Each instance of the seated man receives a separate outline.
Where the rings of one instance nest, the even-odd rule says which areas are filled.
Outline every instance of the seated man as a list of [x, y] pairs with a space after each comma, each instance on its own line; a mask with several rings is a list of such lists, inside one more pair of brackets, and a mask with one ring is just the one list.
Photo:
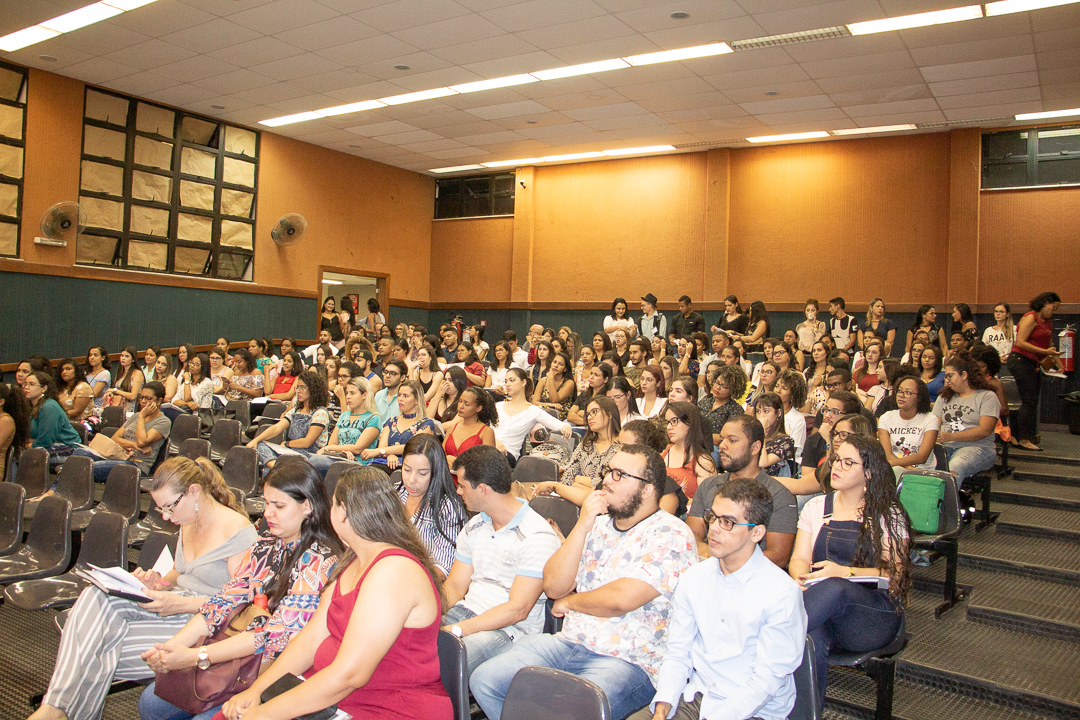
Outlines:
[[[847, 391], [854, 395], [856, 391], [856, 386], [852, 378], [851, 372], [844, 368], [834, 368], [828, 372], [825, 382], [825, 389], [831, 394], [840, 391]], [[858, 407], [850, 412], [858, 412], [869, 420], [875, 433], [877, 429], [877, 418], [872, 411], [865, 407], [859, 402]], [[815, 417], [815, 428], [820, 428], [824, 420], [822, 409]]]
[[764, 555], [780, 568], [786, 568], [793, 547], [798, 521], [797, 503], [791, 492], [775, 478], [768, 476], [759, 464], [765, 434], [762, 424], [754, 417], [742, 413], [727, 421], [722, 428], [719, 454], [724, 473], [707, 479], [698, 487], [686, 521], [698, 541], [699, 555], [707, 558], [710, 552], [707, 540], [708, 527], [704, 519], [705, 514], [712, 505], [720, 486], [732, 479], [755, 478], [771, 493], [773, 509], [760, 542]]
[[649, 720], [714, 718], [784, 720], [794, 706], [796, 690], [792, 674], [802, 662], [807, 625], [801, 590], [784, 572], [766, 559], [758, 546], [772, 511], [771, 494], [755, 479], [739, 478], [721, 486], [707, 515], [709, 558], [684, 572], [676, 589], [667, 648], [658, 677], [656, 696], [649, 708], [639, 711], [630, 720]]
[[642, 372], [647, 365], [651, 355], [649, 343], [639, 338], [631, 342], [628, 349], [630, 364], [624, 368], [624, 374], [636, 391], [640, 388], [640, 380]]
[[463, 639], [467, 650], [469, 674], [485, 661], [510, 648], [517, 639], [542, 632], [544, 623], [543, 568], [561, 543], [550, 525], [524, 501], [512, 495], [511, 469], [503, 453], [491, 446], [480, 445], [468, 449], [455, 459], [453, 468], [458, 480], [457, 492], [470, 512], [477, 513], [458, 534], [455, 559], [444, 584], [448, 609], [443, 615], [444, 629]]
[[145, 477], [149, 475], [160, 449], [171, 432], [171, 420], [159, 409], [165, 400], [166, 391], [162, 382], [152, 381], [143, 385], [139, 394], [139, 411], [132, 415], [110, 438], [127, 452], [127, 460], [102, 459], [101, 455], [86, 447], [80, 446], [74, 451], [73, 455], [83, 455], [94, 459], [93, 474], [95, 482], [106, 482], [113, 467], [119, 464], [135, 465]]
[[663, 656], [671, 613], [671, 598], [680, 575], [695, 563], [694, 540], [688, 528], [675, 517], [658, 509], [666, 475], [663, 459], [653, 449], [638, 445], [624, 445], [613, 457], [600, 489], [593, 491], [583, 503], [578, 522], [562, 546], [549, 560], [544, 570], [544, 592], [556, 599], [552, 612], [566, 621], [559, 635], [532, 635], [518, 641], [513, 648], [478, 667], [469, 682], [475, 698], [490, 720], [499, 720], [508, 687], [519, 669], [529, 666], [552, 667], [585, 677], [600, 686], [608, 697], [613, 718], [623, 718], [647, 704], [655, 693], [654, 682]]
[[301, 353], [306, 366], [311, 366], [317, 364], [317, 354], [319, 347], [324, 346], [329, 347], [331, 355], [338, 355], [338, 348], [333, 346], [329, 330], [322, 329], [319, 333], [317, 343], [310, 345]]

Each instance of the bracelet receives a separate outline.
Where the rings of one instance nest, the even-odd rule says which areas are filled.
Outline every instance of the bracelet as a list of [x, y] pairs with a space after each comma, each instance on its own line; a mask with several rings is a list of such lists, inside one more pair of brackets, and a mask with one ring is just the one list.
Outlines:
[[849, 578], [854, 576], [854, 572], [852, 567], [847, 567], [848, 573], [845, 577]]

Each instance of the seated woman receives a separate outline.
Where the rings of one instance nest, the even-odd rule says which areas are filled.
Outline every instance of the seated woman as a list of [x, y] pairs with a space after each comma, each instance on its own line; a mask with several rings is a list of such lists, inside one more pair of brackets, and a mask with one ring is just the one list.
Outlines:
[[[388, 474], [398, 467], [407, 441], [419, 433], [434, 434], [436, 429], [435, 421], [427, 417], [422, 399], [422, 389], [416, 381], [409, 380], [400, 384], [398, 392], [398, 403], [400, 414], [387, 420], [383, 426], [377, 448], [361, 451], [361, 460], [367, 460]], [[456, 416], [457, 403], [455, 399], [454, 410]]]
[[888, 463], [893, 469], [898, 479], [903, 470], [915, 468], [936, 469], [936, 464], [933, 449], [938, 437], [941, 421], [932, 412], [932, 405], [924, 382], [918, 377], [904, 375], [899, 378], [895, 394], [898, 409], [884, 413], [879, 420], [877, 434]]
[[994, 432], [1000, 413], [1000, 403], [975, 360], [966, 353], [961, 353], [949, 359], [945, 367], [945, 385], [933, 407], [933, 413], [942, 422], [937, 441], [944, 445], [949, 462], [949, 469], [956, 477], [957, 487], [961, 488], [967, 478], [993, 467], [997, 457], [994, 442]]
[[234, 375], [223, 382], [227, 400], [251, 399], [262, 397], [264, 393], [264, 377], [257, 367], [257, 362], [249, 350], [241, 348], [234, 353], [233, 367]]
[[51, 375], [44, 372], [36, 371], [29, 374], [25, 380], [23, 389], [30, 406], [30, 438], [34, 447], [48, 450], [50, 467], [60, 466], [79, 445], [81, 440], [63, 409], [57, 401], [57, 389]]
[[304, 367], [299, 353], [291, 350], [282, 357], [280, 370], [270, 393], [266, 395], [267, 399], [287, 403], [291, 402], [294, 398], [296, 393], [296, 380], [303, 371]]
[[801, 371], [806, 365], [805, 354], [798, 346], [798, 337], [793, 329], [787, 329], [783, 336], [783, 342], [789, 346], [792, 350], [795, 361], [795, 367]]
[[104, 404], [106, 392], [111, 384], [111, 361], [107, 350], [100, 346], [95, 346], [88, 349], [87, 360], [85, 367], [86, 380], [94, 392], [94, 404], [95, 410], [99, 410]]
[[[317, 610], [318, 601], [343, 550], [330, 522], [329, 500], [318, 473], [300, 457], [283, 460], [268, 476], [262, 492], [267, 503], [264, 518], [268, 528], [243, 557], [237, 570], [219, 593], [205, 603], [171, 639], [158, 644], [140, 655], [151, 669], [158, 673], [194, 667], [202, 657], [215, 664], [260, 654], [262, 670], [268, 668], [289, 642], [305, 626]], [[235, 610], [254, 601], [257, 595], [266, 595], [267, 607], [263, 613], [254, 613], [246, 630], [221, 641], [207, 645], [203, 655], [196, 643], [220, 630]], [[145, 688], [139, 700], [140, 720], [186, 720], [192, 716], [156, 695], [156, 683]], [[209, 720], [218, 712], [220, 705], [193, 717], [197, 720]]]
[[477, 356], [480, 361], [484, 361], [488, 354], [490, 347], [488, 343], [484, 341], [485, 326], [478, 324], [474, 324], [467, 328], [469, 339], [475, 350]]
[[699, 393], [696, 383], [683, 377], [674, 381], [670, 387], [667, 396], [667, 404], [669, 405], [674, 402], [686, 402], [697, 403]]
[[607, 364], [612, 370], [613, 377], [620, 377], [624, 376], [624, 364], [621, 356], [613, 351], [608, 351], [603, 354], [600, 359], [600, 364]]
[[[336, 487], [331, 515], [334, 529], [349, 550], [313, 618], [253, 686], [226, 703], [222, 712], [227, 720], [239, 720], [241, 716], [296, 717], [334, 705], [354, 718], [413, 717], [429, 720], [452, 720], [453, 709], [441, 680], [437, 641], [441, 621], [442, 589], [435, 565], [386, 478], [368, 467], [346, 471]], [[303, 674], [307, 681], [261, 705], [260, 695], [287, 673]]]
[[[424, 402], [429, 405], [438, 395], [444, 380], [444, 374], [438, 362], [439, 355], [431, 345], [424, 344], [417, 351], [417, 363], [410, 377], [420, 383], [424, 393]], [[513, 362], [511, 357], [505, 362]], [[498, 358], [498, 345], [495, 352]], [[509, 352], [507, 347], [507, 355], [509, 358]], [[499, 344], [506, 346], [505, 342]]]
[[183, 343], [178, 347], [176, 357], [174, 358], [172, 375], [179, 381], [179, 376], [186, 370], [186, 366], [189, 360], [197, 354], [192, 343]]
[[212, 382], [215, 395], [224, 395], [227, 386], [227, 382], [233, 375], [233, 370], [226, 364], [229, 359], [225, 351], [215, 347], [209, 351], [208, 355], [210, 366], [210, 377]]
[[[673, 382], [681, 377], [679, 370], [679, 363], [678, 359], [670, 355], [664, 355], [658, 362], [664, 374], [665, 384], [666, 387], [672, 387]], [[688, 378], [696, 382], [696, 378]]]
[[1000, 406], [999, 424], [994, 430], [1004, 441], [1009, 442], [1015, 446], [1019, 444], [1011, 436], [1011, 430], [1009, 426], [1009, 409], [1004, 386], [998, 376], [1002, 365], [1000, 357], [994, 358], [995, 348], [979, 344], [970, 354], [985, 377], [989, 389], [993, 391], [998, 398]]
[[658, 333], [654, 335], [650, 342], [651, 352], [651, 361], [659, 364], [663, 358], [669, 356], [667, 351], [668, 345], [667, 340]]
[[535, 361], [529, 370], [530, 375], [534, 388], [538, 386], [542, 377], [547, 373], [554, 350], [550, 342], [545, 340], [541, 340], [536, 343], [535, 350]]
[[117, 374], [111, 388], [107, 391], [108, 397], [106, 402], [111, 405], [124, 407], [127, 412], [133, 412], [136, 407], [136, 400], [140, 390], [145, 381], [143, 373], [137, 366], [137, 352], [133, 346], [128, 346], [121, 352]]
[[777, 364], [771, 360], [763, 362], [760, 369], [758, 381], [758, 385], [752, 389], [747, 398], [747, 410], [756, 405], [757, 398], [766, 393], [775, 392], [775, 387], [780, 375], [781, 371]]
[[341, 362], [337, 356], [330, 356], [325, 359], [321, 366], [326, 374], [324, 378], [327, 383], [328, 392], [332, 395], [336, 395], [336, 389], [338, 374]]
[[970, 306], [966, 303], [958, 303], [953, 306], [951, 317], [953, 322], [950, 335], [957, 333], [964, 337], [968, 345], [977, 338], [977, 327]]
[[889, 357], [880, 361], [877, 370], [878, 384], [868, 390], [865, 399], [860, 395], [865, 407], [873, 413], [875, 417], [880, 417], [886, 412], [897, 409], [895, 394], [895, 382], [898, 377], [905, 374], [914, 374], [913, 369], [908, 366], [903, 366], [898, 359]]
[[619, 356], [621, 365], [625, 368], [630, 363], [629, 352], [630, 333], [626, 329], [620, 328], [613, 333], [613, 351]]
[[[873, 439], [852, 434], [838, 446], [830, 478], [830, 493], [809, 501], [801, 513], [793, 551], [787, 571], [804, 590], [803, 599], [808, 618], [807, 631], [813, 640], [817, 662], [818, 702], [824, 701], [828, 671], [828, 655], [834, 651], [867, 651], [884, 646], [894, 638], [902, 623], [903, 605], [911, 584], [911, 565], [908, 553], [910, 523], [897, 496], [895, 479], [880, 444]], [[845, 580], [855, 575], [888, 577], [888, 590]]]
[[493, 359], [486, 375], [485, 386], [489, 391], [501, 399], [505, 394], [505, 379], [506, 373], [513, 364], [513, 360], [507, 343], [500, 341], [494, 347], [491, 353]]
[[[293, 454], [308, 456], [313, 455], [327, 443], [332, 425], [327, 406], [329, 398], [325, 383], [319, 374], [311, 370], [304, 370], [296, 380], [296, 392], [292, 405], [276, 423], [266, 428], [247, 443], [247, 447], [256, 448], [264, 474], [273, 467], [278, 457]], [[266, 440], [284, 432], [286, 438], [276, 447]]]
[[676, 349], [678, 356], [678, 368], [680, 376], [696, 379], [700, 373], [700, 366], [697, 348], [691, 337], [687, 337], [678, 339]]
[[688, 499], [693, 498], [699, 485], [706, 479], [716, 474], [717, 470], [711, 454], [713, 444], [697, 406], [689, 402], [677, 402], [668, 404], [664, 411], [664, 418], [670, 443], [662, 454], [667, 470], [667, 475], [677, 482]]
[[594, 333], [591, 340], [591, 344], [597, 357], [602, 358], [605, 353], [612, 351], [613, 348], [611, 340], [605, 332], [599, 332]]
[[905, 348], [905, 352], [910, 352], [912, 345], [918, 333], [923, 332], [928, 336], [927, 345], [936, 346], [944, 355], [947, 345], [944, 330], [936, 325], [937, 314], [935, 308], [931, 305], [923, 305], [918, 308], [912, 325], [907, 332]]
[[106, 695], [113, 680], [144, 680], [155, 675], [141, 655], [174, 636], [237, 571], [258, 535], [229, 490], [216, 466], [204, 457], [194, 461], [182, 456], [169, 459], [156, 470], [150, 497], [165, 519], [180, 527], [174, 558], [174, 569], [165, 575], [138, 570], [134, 573], [147, 586], [152, 602], [138, 603], [106, 594], [91, 586], [82, 592], [68, 615], [52, 677], [41, 707], [30, 716], [31, 720], [89, 720], [100, 717]]
[[491, 446], [495, 446], [495, 436], [492, 428], [498, 424], [498, 414], [495, 401], [491, 394], [480, 388], [470, 387], [463, 392], [458, 403], [458, 417], [444, 426], [445, 439], [442, 445], [451, 468], [456, 457], [469, 448], [482, 444]]
[[789, 369], [801, 370], [795, 356], [793, 347], [784, 342], [780, 342], [773, 347], [771, 358], [781, 371]]
[[457, 417], [457, 404], [462, 392], [468, 387], [468, 379], [466, 373], [461, 367], [449, 366], [443, 374], [443, 378], [437, 395], [426, 405], [426, 415], [440, 422], [448, 422]]
[[466, 520], [465, 508], [456, 491], [453, 474], [438, 440], [428, 433], [414, 435], [404, 446], [401, 465], [401, 482], [396, 489], [406, 515], [411, 521], [434, 562], [438, 578], [444, 579], [453, 563], [457, 538]]
[[929, 345], [922, 353], [920, 357], [920, 376], [926, 384], [932, 402], [936, 400], [938, 395], [943, 389], [946, 382], [942, 356], [937, 347]]
[[852, 378], [855, 383], [859, 397], [865, 401], [868, 392], [874, 387], [880, 384], [879, 369], [883, 359], [883, 344], [881, 340], [874, 339], [869, 341], [864, 350], [864, 361], [856, 367]]
[[[831, 455], [837, 444], [852, 433], [876, 438], [871, 422], [859, 413], [857, 397], [848, 391], [836, 391], [831, 395], [826, 407], [821, 427], [807, 439], [800, 463], [799, 478], [778, 478], [796, 497], [800, 510], [808, 500], [828, 488], [827, 482], [831, 466]], [[852, 412], [846, 412], [852, 408], [856, 409]]]
[[251, 338], [248, 343], [248, 350], [254, 359], [254, 366], [265, 378], [266, 368], [272, 365], [272, 360], [269, 356], [269, 346], [264, 338]]
[[155, 375], [156, 363], [157, 358], [161, 353], [159, 346], [148, 346], [143, 355], [143, 362], [139, 364], [139, 369], [142, 370], [146, 382], [156, 379]]
[[796, 463], [801, 460], [807, 437], [806, 421], [802, 409], [806, 402], [807, 392], [807, 386], [802, 374], [790, 370], [779, 374], [775, 388], [775, 392], [781, 399], [784, 409], [784, 424], [786, 432], [794, 441], [796, 448]]
[[606, 396], [615, 402], [618, 412], [619, 425], [638, 419], [645, 419], [637, 412], [634, 396], [635, 392], [633, 387], [627, 378], [620, 376], [613, 378], [610, 388], [606, 392]]
[[551, 357], [548, 371], [540, 378], [533, 395], [533, 402], [542, 408], [553, 410], [560, 420], [566, 420], [576, 395], [574, 382], [570, 376], [570, 361], [568, 356], [562, 353], [555, 353]]
[[19, 455], [30, 443], [31, 408], [22, 388], [16, 384], [8, 384], [0, 382], [0, 478], [7, 478], [9, 469], [6, 463], [8, 459], [8, 450], [14, 447], [13, 460], [17, 461]]
[[173, 357], [164, 353], [158, 356], [155, 367], [155, 376], [160, 378], [157, 382], [161, 383], [165, 389], [165, 398], [171, 398], [175, 396], [179, 383], [177, 376], [173, 372]]
[[760, 395], [754, 409], [755, 416], [765, 429], [765, 440], [758, 465], [771, 477], [790, 477], [796, 473], [795, 460], [796, 450], [794, 441], [786, 432], [784, 422], [785, 411], [783, 402], [777, 393], [769, 392]]
[[601, 363], [593, 366], [588, 376], [588, 385], [577, 396], [574, 403], [568, 412], [566, 420], [574, 425], [581, 426], [586, 425], [585, 413], [588, 403], [593, 397], [604, 396], [610, 388], [613, 377], [610, 366], [605, 363]]
[[[774, 349], [783, 342], [778, 338], [770, 337], [764, 339], [762, 343], [764, 359], [753, 366], [751, 371], [747, 373], [750, 378], [750, 384], [755, 387], [758, 382], [758, 375], [764, 361], [767, 360], [772, 361]], [[737, 354], [742, 354], [742, 349], [743, 345], [740, 343], [733, 346]], [[723, 348], [721, 348], [721, 352], [718, 357], [723, 354]], [[732, 364], [729, 359], [725, 364]]]
[[563, 436], [568, 438], [573, 435], [570, 423], [561, 422], [535, 405], [529, 402], [530, 381], [526, 372], [516, 367], [508, 371], [506, 378], [507, 399], [495, 405], [499, 415], [499, 423], [494, 429], [496, 440], [496, 447], [507, 455], [511, 465], [515, 465], [522, 449], [526, 437], [535, 425], [540, 425], [552, 431], [560, 431]]
[[56, 367], [56, 382], [58, 389], [57, 400], [71, 422], [76, 423], [84, 420], [93, 414], [93, 391], [86, 381], [82, 367], [72, 359], [66, 358], [61, 360]]
[[810, 353], [810, 360], [803, 373], [810, 391], [812, 400], [814, 400], [814, 394], [820, 392], [820, 402], [815, 402], [819, 406], [814, 409], [812, 415], [817, 413], [827, 394], [824, 388], [826, 375], [829, 369], [828, 360], [829, 352], [824, 343], [819, 340], [813, 343]]
[[[637, 420], [629, 423], [621, 428], [618, 438], [620, 445], [644, 445], [651, 448], [660, 454], [669, 446], [668, 437], [665, 431], [660, 429], [655, 422], [647, 420]], [[681, 517], [685, 515], [689, 503], [688, 499], [677, 482], [667, 475], [665, 482], [663, 493], [660, 499], [660, 508], [670, 514]]]
[[642, 369], [639, 392], [635, 402], [638, 413], [646, 418], [660, 417], [666, 403], [666, 388], [664, 384], [664, 374], [658, 365], [651, 364]]
[[339, 417], [326, 445], [319, 449], [315, 455], [307, 457], [309, 461], [324, 476], [331, 465], [340, 460], [357, 461], [364, 465], [368, 462], [360, 457], [363, 451], [376, 448], [381, 431], [380, 419], [375, 409], [369, 383], [363, 377], [352, 377], [345, 385], [345, 408]]
[[905, 364], [909, 364], [917, 368], [920, 367], [921, 357], [922, 352], [929, 343], [926, 341], [924, 332], [920, 334], [912, 344], [911, 351], [903, 356], [901, 362]]
[[720, 434], [724, 425], [731, 417], [744, 413], [744, 409], [736, 399], [744, 394], [748, 382], [746, 375], [738, 365], [726, 365], [720, 369], [707, 394], [698, 404], [703, 420], [714, 446], [720, 444]]
[[197, 354], [189, 361], [187, 370], [181, 375], [181, 383], [171, 400], [171, 404], [177, 409], [190, 413], [197, 413], [199, 409], [210, 409], [213, 402], [213, 383], [209, 376], [209, 357], [205, 354]]
[[621, 427], [615, 402], [608, 398], [596, 397], [590, 401], [586, 412], [588, 430], [564, 467], [560, 468], [560, 481], [548, 481], [537, 483], [532, 490], [532, 496], [555, 494], [580, 506], [603, 479], [603, 472], [620, 447], [618, 437]]

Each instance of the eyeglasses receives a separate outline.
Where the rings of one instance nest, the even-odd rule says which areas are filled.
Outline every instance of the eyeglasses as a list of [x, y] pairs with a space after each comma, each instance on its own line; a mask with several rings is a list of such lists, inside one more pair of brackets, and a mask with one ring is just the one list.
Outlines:
[[897, 397], [913, 397], [917, 396], [917, 391], [907, 390], [899, 390], [895, 393]]
[[382, 374], [385, 376], [400, 376], [401, 374], [399, 371], [395, 370], [384, 370]]
[[678, 416], [671, 418], [667, 420], [667, 424], [669, 427], [673, 427], [677, 426], [680, 422], [688, 424], [688, 415], [684, 413]]
[[594, 417], [602, 412], [600, 408], [592, 408], [586, 412], [587, 417]]
[[607, 396], [611, 399], [616, 400], [620, 400], [625, 397], [626, 397], [626, 393], [620, 393], [618, 394], [610, 394]]
[[833, 382], [832, 383], [826, 382], [826, 388], [832, 390], [839, 389], [843, 387], [845, 383], [841, 381]]
[[610, 466], [606, 466], [602, 468], [602, 475], [605, 477], [609, 475], [617, 482], [621, 481], [625, 477], [633, 478], [641, 482], [647, 482], [646, 478], [632, 474]]
[[839, 416], [844, 414], [842, 409], [830, 408], [826, 407], [823, 411], [823, 415], [828, 416]]
[[834, 431], [832, 435], [834, 441], [838, 443], [842, 442], [855, 433], [848, 431]]
[[736, 526], [744, 526], [751, 528], [757, 525], [753, 523], [744, 523], [738, 522], [733, 518], [729, 516], [716, 516], [711, 509], [705, 511], [703, 517], [706, 527], [710, 527], [715, 522], [719, 523], [720, 527], [725, 531], [730, 531]]
[[857, 465], [863, 465], [860, 461], [850, 458], [844, 458], [838, 457], [833, 461], [838, 464], [845, 470], [849, 470], [853, 467]]
[[163, 515], [166, 514], [172, 514], [179, 503], [183, 498], [187, 494], [185, 493], [179, 496], [173, 501], [169, 503], [163, 507], [158, 506], [156, 509]]

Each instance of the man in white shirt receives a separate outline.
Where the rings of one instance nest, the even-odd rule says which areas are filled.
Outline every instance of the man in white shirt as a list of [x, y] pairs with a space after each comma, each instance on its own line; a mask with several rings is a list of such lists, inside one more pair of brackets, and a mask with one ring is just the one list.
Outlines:
[[649, 293], [641, 297], [641, 304], [642, 316], [640, 322], [641, 337], [651, 343], [656, 335], [666, 340], [667, 334], [667, 320], [665, 316], [658, 313], [656, 305], [658, 300], [654, 294]]
[[543, 568], [561, 542], [547, 521], [512, 493], [512, 472], [505, 456], [492, 446], [479, 445], [466, 450], [454, 460], [453, 469], [458, 481], [457, 492], [470, 512], [477, 513], [458, 534], [455, 559], [444, 585], [448, 609], [443, 617], [444, 629], [463, 639], [467, 650], [469, 676], [482, 663], [508, 649], [518, 638], [542, 632], [544, 621]]
[[710, 558], [684, 572], [675, 591], [667, 647], [658, 677], [657, 692], [650, 706], [631, 716], [631, 720], [700, 720], [786, 719], [795, 703], [796, 691], [792, 675], [802, 662], [807, 624], [800, 588], [786, 573], [766, 558], [758, 546], [773, 508], [770, 494], [759, 481], [747, 478], [731, 480], [720, 489], [706, 515]]
[[857, 336], [857, 320], [846, 313], [846, 304], [844, 299], [838, 296], [830, 300], [830, 317], [827, 324], [830, 333], [838, 349], [850, 352], [856, 344]]
[[336, 356], [339, 351], [331, 343], [331, 336], [328, 330], [323, 329], [319, 331], [318, 339], [318, 343], [308, 346], [302, 353], [306, 365], [310, 366], [316, 364], [318, 347], [326, 345], [329, 349], [331, 354]]
[[516, 333], [512, 330], [506, 330], [503, 335], [503, 341], [506, 342], [510, 350], [512, 361], [512, 365], [516, 366], [528, 372], [530, 365], [528, 361], [528, 352], [518, 347]]

